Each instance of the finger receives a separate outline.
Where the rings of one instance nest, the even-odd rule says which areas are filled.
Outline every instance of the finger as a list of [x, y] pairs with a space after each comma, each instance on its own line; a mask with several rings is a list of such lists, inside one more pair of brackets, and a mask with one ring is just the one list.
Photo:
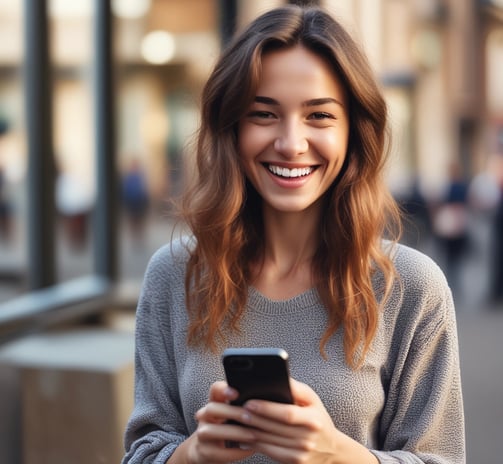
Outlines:
[[272, 431], [254, 430], [254, 434], [256, 439], [254, 446], [255, 451], [266, 455], [272, 458], [275, 462], [301, 462], [296, 460], [292, 461], [293, 457], [299, 458], [299, 453], [308, 454], [312, 452], [316, 447], [316, 434], [304, 427], [294, 426], [283, 426]]
[[[254, 446], [255, 442], [255, 438], [251, 431], [242, 426], [226, 424], [216, 425], [206, 423], [198, 426], [196, 433], [198, 445], [198, 455], [203, 458], [203, 462], [234, 462], [250, 456], [255, 453]], [[235, 446], [225, 446], [230, 442]]]
[[195, 417], [196, 421], [200, 422], [215, 423], [220, 423], [224, 422], [228, 419], [228, 415], [233, 413], [232, 411], [228, 411], [226, 403], [222, 403], [210, 402], [196, 412]]
[[242, 424], [247, 424], [250, 420], [250, 413], [242, 407], [238, 406], [234, 406], [226, 403], [211, 402], [196, 412], [195, 418], [199, 422], [220, 423], [229, 421], [233, 421]]
[[293, 449], [309, 449], [312, 445], [311, 434], [305, 429], [301, 427], [278, 427], [272, 431], [266, 431], [258, 429], [254, 429], [255, 442], [255, 446], [258, 450], [263, 445], [268, 445]]
[[256, 439], [255, 435], [253, 430], [240, 425], [225, 423], [216, 425], [214, 424], [205, 423], [200, 425], [197, 430], [199, 440], [203, 442], [217, 442], [221, 444], [227, 441], [231, 441], [239, 443], [246, 444], [248, 449], [252, 449]]
[[292, 462], [310, 462], [312, 461], [300, 460], [299, 451], [293, 447], [288, 447], [278, 446], [270, 444], [264, 443], [258, 443], [256, 447], [256, 452], [267, 456], [275, 462], [287, 463]]
[[210, 388], [209, 397], [210, 401], [223, 402], [230, 402], [238, 397], [238, 392], [230, 387], [228, 385], [225, 381], [217, 381], [212, 384]]
[[244, 459], [253, 455], [256, 451], [252, 450], [248, 450], [239, 448], [226, 448], [222, 446], [207, 448], [198, 452], [199, 457], [201, 462], [205, 464], [227, 463], [234, 462], [239, 462]]
[[[259, 414], [250, 413], [241, 415], [241, 422], [245, 425], [253, 428], [257, 440], [273, 443], [282, 446], [294, 446], [296, 441], [314, 431], [319, 430], [319, 422], [316, 417], [312, 417], [312, 412], [306, 408], [300, 408], [296, 406], [275, 404], [271, 402], [264, 403]], [[283, 442], [275, 440], [281, 437], [294, 441]]]
[[321, 401], [318, 396], [311, 387], [306, 384], [291, 378], [290, 381], [290, 385], [295, 404], [302, 406], [307, 406], [315, 404], [322, 402]]
[[236, 462], [246, 458], [254, 454], [256, 451], [249, 446], [245, 445], [238, 446], [234, 448], [226, 448], [224, 445], [224, 441], [218, 441], [208, 442], [200, 441], [196, 448], [196, 453], [198, 457], [198, 462], [209, 464]]
[[243, 408], [250, 413], [248, 416], [243, 416], [243, 419], [247, 425], [265, 430], [270, 430], [275, 428], [276, 424], [281, 425], [294, 425], [302, 422], [299, 416], [301, 408], [295, 405], [288, 405], [280, 403], [263, 400], [250, 400], [244, 404]]
[[249, 412], [249, 415], [244, 414], [241, 421], [247, 425], [268, 432], [282, 435], [297, 436], [307, 430], [314, 431], [320, 430], [323, 425], [323, 420], [324, 414], [322, 414], [320, 408], [312, 407], [302, 407], [295, 405], [289, 405], [267, 401], [259, 400], [250, 400], [242, 407]]

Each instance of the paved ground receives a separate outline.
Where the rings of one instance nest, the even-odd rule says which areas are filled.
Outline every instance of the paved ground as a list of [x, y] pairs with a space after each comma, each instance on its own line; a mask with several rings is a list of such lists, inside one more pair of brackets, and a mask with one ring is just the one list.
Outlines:
[[503, 307], [483, 311], [478, 315], [462, 314], [458, 316], [458, 325], [460, 346], [461, 368], [464, 396], [467, 442], [467, 464], [495, 464], [503, 462], [501, 447], [503, 435]]

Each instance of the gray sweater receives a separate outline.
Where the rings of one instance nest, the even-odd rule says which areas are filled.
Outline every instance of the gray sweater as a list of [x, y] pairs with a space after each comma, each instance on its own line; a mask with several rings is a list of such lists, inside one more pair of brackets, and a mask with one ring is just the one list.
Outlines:
[[[316, 290], [312, 289], [286, 301], [272, 301], [253, 288], [249, 289], [248, 305], [238, 334], [228, 333], [228, 340], [219, 346], [219, 352], [214, 354], [204, 349], [188, 348], [186, 343], [187, 321], [184, 290], [184, 274], [188, 252], [179, 240], [158, 250], [149, 263], [137, 310], [135, 374], [135, 407], [128, 424], [125, 436], [126, 453], [122, 464], [165, 463], [177, 446], [196, 429], [195, 412], [207, 402], [210, 384], [225, 378], [219, 357], [225, 346], [282, 347], [289, 353], [291, 376], [313, 387], [322, 400], [336, 427], [367, 447], [383, 463], [465, 463], [464, 422], [460, 378], [456, 323], [451, 293], [441, 271], [431, 259], [413, 249], [398, 245], [393, 258], [401, 283], [397, 281], [382, 314], [378, 331], [362, 368], [354, 371], [345, 364], [343, 345], [343, 329], [337, 331], [326, 347], [328, 358], [324, 360], [319, 351], [319, 342], [327, 323], [327, 315]], [[268, 458], [258, 454], [242, 462], [257, 464], [273, 462]], [[376, 275], [373, 282], [376, 289], [381, 288], [382, 276]]]

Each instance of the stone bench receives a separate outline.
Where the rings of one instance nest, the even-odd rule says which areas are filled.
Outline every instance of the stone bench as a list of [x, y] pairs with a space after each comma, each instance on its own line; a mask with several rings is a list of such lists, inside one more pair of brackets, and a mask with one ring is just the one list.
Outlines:
[[26, 336], [3, 345], [0, 350], [0, 415], [2, 419], [0, 427], [0, 462], [31, 464], [107, 464], [120, 462], [123, 452], [123, 436], [126, 423], [133, 406], [134, 360], [134, 336], [132, 332], [90, 327], [92, 328], [75, 328]]

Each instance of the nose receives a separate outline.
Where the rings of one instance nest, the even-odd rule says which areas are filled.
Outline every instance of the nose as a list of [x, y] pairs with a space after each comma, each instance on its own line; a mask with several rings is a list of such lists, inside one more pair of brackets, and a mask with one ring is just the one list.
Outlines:
[[274, 142], [274, 150], [285, 157], [294, 157], [307, 152], [309, 144], [306, 135], [298, 124], [290, 123], [284, 125]]

